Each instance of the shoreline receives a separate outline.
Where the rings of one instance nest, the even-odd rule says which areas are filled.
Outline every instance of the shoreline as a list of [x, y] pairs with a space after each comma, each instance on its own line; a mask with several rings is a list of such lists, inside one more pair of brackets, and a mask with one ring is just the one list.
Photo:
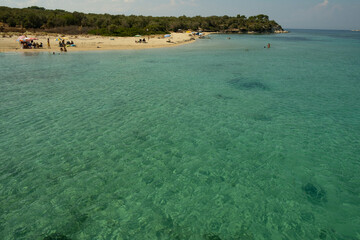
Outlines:
[[[199, 37], [197, 36], [189, 35], [189, 33], [171, 33], [171, 37], [166, 38], [162, 35], [153, 35], [137, 37], [114, 37], [91, 35], [75, 35], [45, 34], [38, 34], [30, 33], [25, 35], [28, 37], [35, 37], [39, 39], [34, 42], [43, 43], [43, 48], [33, 49], [22, 49], [20, 43], [16, 41], [20, 34], [4, 34], [4, 32], [0, 38], [0, 52], [43, 52], [56, 53], [60, 52], [59, 42], [55, 40], [58, 37], [65, 38], [65, 42], [69, 40], [74, 42], [77, 47], [67, 47], [67, 52], [109, 50], [136, 50], [141, 49], [164, 48], [179, 46], [195, 42]], [[135, 43], [140, 39], [146, 38], [146, 43]], [[48, 37], [50, 41], [50, 48], [47, 47], [47, 41]], [[212, 33], [204, 33], [204, 35], [208, 35]]]

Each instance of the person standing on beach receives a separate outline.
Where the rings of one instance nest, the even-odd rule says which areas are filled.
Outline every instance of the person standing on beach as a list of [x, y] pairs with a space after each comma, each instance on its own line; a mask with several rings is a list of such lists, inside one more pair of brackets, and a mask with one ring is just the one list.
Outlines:
[[47, 43], [49, 50], [51, 48], [50, 45], [50, 41], [48, 37], [47, 39]]

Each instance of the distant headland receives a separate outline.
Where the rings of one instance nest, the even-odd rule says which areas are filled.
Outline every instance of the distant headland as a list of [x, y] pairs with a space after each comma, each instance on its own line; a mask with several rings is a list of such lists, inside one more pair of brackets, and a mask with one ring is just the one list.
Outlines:
[[190, 17], [185, 16], [175, 17], [156, 17], [148, 16], [97, 14], [92, 13], [70, 12], [58, 9], [51, 10], [35, 6], [20, 9], [0, 6], [0, 32], [23, 32], [27, 31], [36, 32], [38, 31], [51, 33], [72, 34], [90, 34], [106, 36], [119, 36], [124, 37], [138, 35], [148, 35], [165, 34], [187, 30], [207, 32], [234, 33], [281, 33], [286, 32], [276, 21], [270, 20], [268, 16], [263, 14], [247, 17], [243, 15], [231, 16], [212, 16], [204, 17], [200, 16]]

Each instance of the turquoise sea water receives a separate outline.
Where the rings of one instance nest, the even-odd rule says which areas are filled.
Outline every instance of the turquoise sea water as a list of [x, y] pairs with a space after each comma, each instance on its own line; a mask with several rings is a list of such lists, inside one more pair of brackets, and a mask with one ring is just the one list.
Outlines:
[[[274, 35], [215, 35], [195, 43], [174, 48], [130, 51], [70, 52], [61, 55], [8, 53], [0, 53], [0, 239], [54, 239], [58, 237], [73, 239], [205, 239], [209, 240], [262, 239], [360, 239], [360, 33], [347, 31], [321, 31], [295, 30], [288, 34]], [[271, 49], [263, 48], [267, 43], [271, 43]]]

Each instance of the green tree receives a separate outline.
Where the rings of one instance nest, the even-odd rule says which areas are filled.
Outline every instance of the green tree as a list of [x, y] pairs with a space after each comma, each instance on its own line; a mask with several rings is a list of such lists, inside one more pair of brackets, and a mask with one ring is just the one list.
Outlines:
[[7, 24], [11, 27], [16, 27], [17, 23], [16, 19], [13, 17], [9, 17], [11, 18], [8, 18], [6, 22], [7, 22]]
[[267, 32], [271, 32], [275, 30], [282, 30], [281, 26], [273, 20], [269, 20], [267, 15], [261, 14], [247, 18], [243, 15], [231, 16], [214, 16], [204, 17], [198, 16], [192, 17], [188, 17], [184, 15], [179, 17], [163, 17], [141, 16], [129, 15], [131, 16], [120, 15], [98, 14], [91, 13], [69, 12], [60, 9], [52, 10], [47, 10], [41, 7], [34, 6], [27, 8], [21, 9], [5, 7], [0, 7], [0, 22], [6, 23], [11, 26], [21, 25], [25, 28], [51, 28], [71, 26], [75, 26], [80, 28], [70, 28], [80, 30], [83, 26], [91, 30], [91, 33], [98, 34], [107, 35], [130, 36], [134, 34], [161, 34], [180, 29], [186, 30], [189, 29], [196, 30], [201, 29], [204, 31], [225, 31], [237, 29], [244, 32], [248, 31]]

